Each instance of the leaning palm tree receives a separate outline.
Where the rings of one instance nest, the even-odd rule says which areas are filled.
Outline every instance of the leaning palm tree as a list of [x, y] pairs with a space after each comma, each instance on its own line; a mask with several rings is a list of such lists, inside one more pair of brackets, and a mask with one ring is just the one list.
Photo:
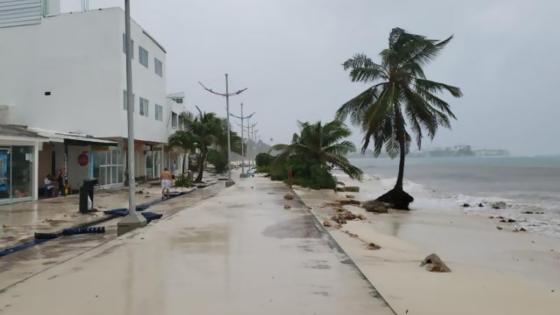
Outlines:
[[423, 36], [408, 33], [402, 29], [394, 28], [389, 36], [389, 47], [381, 52], [381, 64], [375, 63], [365, 55], [359, 54], [347, 60], [343, 65], [345, 70], [350, 70], [350, 77], [353, 82], [374, 83], [371, 87], [341, 106], [337, 112], [337, 118], [343, 120], [349, 116], [352, 123], [361, 127], [364, 133], [362, 151], [365, 151], [373, 140], [374, 154], [378, 156], [384, 146], [389, 154], [393, 157], [400, 153], [399, 171], [396, 184], [393, 189], [377, 199], [391, 204], [398, 209], [406, 209], [414, 199], [403, 190], [403, 183], [405, 159], [411, 140], [410, 131], [414, 133], [417, 146], [420, 149], [424, 132], [433, 139], [439, 126], [450, 128], [450, 118], [456, 119], [448, 103], [437, 95], [442, 92], [448, 92], [455, 97], [462, 97], [462, 91], [457, 87], [429, 80], [425, 76], [422, 67], [434, 59], [438, 54], [451, 40], [452, 36], [442, 41], [428, 39]]
[[201, 182], [203, 177], [204, 169], [209, 150], [216, 142], [223, 132], [222, 124], [222, 120], [213, 113], [202, 112], [197, 106], [198, 115], [194, 116], [194, 115], [185, 116], [184, 119], [186, 127], [186, 132], [190, 133], [192, 137], [192, 140], [195, 145], [194, 147], [198, 150], [197, 160], [198, 172], [195, 182]]
[[351, 164], [345, 156], [348, 153], [355, 151], [354, 145], [351, 141], [342, 140], [351, 134], [350, 130], [340, 120], [335, 120], [324, 125], [320, 122], [312, 124], [307, 122], [299, 123], [300, 127], [300, 134], [294, 134], [291, 144], [279, 144], [272, 147], [272, 150], [281, 152], [275, 158], [273, 164], [283, 163], [290, 158], [295, 158], [300, 161], [306, 161], [312, 164], [330, 167], [328, 168], [337, 167], [352, 178], [360, 179], [362, 174], [361, 170]]

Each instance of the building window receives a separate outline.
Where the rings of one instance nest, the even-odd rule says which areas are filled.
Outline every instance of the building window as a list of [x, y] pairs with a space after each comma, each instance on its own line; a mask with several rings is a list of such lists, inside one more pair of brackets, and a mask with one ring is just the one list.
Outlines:
[[175, 129], [176, 129], [178, 125], [178, 115], [174, 112], [172, 112], [172, 120], [171, 118], [172, 128]]
[[163, 77], [163, 64], [159, 59], [155, 58], [154, 57], [154, 61], [155, 73], [161, 77]]
[[149, 60], [149, 55], [147, 50], [140, 46], [139, 47], [139, 60], [140, 64], [141, 64], [148, 68]]
[[141, 97], [140, 98], [140, 109], [139, 111], [141, 116], [149, 116], [149, 102], [148, 100]]
[[[127, 111], [126, 110], [128, 109], [128, 105], [127, 98], [128, 95], [126, 90], [123, 90], [123, 110]], [[134, 110], [135, 100], [135, 96], [133, 93], [133, 112]]]
[[[126, 34], [123, 33], [123, 37], [122, 41], [123, 45], [123, 53], [126, 54]], [[131, 58], [134, 59], [134, 41], [131, 37]]]
[[155, 119], [159, 121], [163, 121], [163, 107], [161, 105], [155, 104]]

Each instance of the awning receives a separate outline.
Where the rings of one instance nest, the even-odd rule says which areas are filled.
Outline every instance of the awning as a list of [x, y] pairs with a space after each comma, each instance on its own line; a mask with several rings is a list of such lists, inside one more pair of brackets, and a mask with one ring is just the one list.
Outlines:
[[116, 146], [119, 144], [117, 142], [110, 140], [99, 138], [94, 137], [90, 135], [80, 133], [55, 131], [36, 128], [28, 128], [41, 136], [48, 138], [50, 142], [55, 142], [71, 144], [80, 145], [84, 145], [95, 144], [109, 146]]
[[27, 126], [15, 125], [6, 125], [0, 124], [0, 140], [24, 141], [30, 141], [47, 142], [49, 139], [40, 135], [36, 132], [28, 130]]

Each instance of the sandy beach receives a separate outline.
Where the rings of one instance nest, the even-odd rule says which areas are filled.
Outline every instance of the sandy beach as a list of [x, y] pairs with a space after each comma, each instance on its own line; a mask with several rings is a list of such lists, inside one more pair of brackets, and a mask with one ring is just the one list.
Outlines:
[[[557, 314], [560, 309], [560, 243], [557, 239], [526, 232], [513, 232], [512, 224], [500, 223], [481, 215], [468, 215], [457, 209], [441, 210], [436, 207], [429, 209], [429, 203], [419, 198], [419, 206], [408, 212], [390, 210], [388, 214], [369, 213], [357, 206], [344, 206], [355, 214], [362, 214], [366, 219], [349, 221], [340, 228], [328, 227], [330, 233], [398, 314]], [[358, 201], [373, 199], [386, 189], [379, 178], [367, 178], [362, 183], [339, 177], [347, 185], [360, 185], [360, 193], [335, 193], [327, 190], [317, 191], [295, 187], [296, 192], [321, 222], [330, 218], [333, 213], [333, 207], [324, 205], [335, 200], [345, 199], [350, 194]], [[451, 269], [451, 273], [432, 273], [419, 266], [421, 261], [431, 253], [437, 253]], [[374, 250], [368, 249], [369, 242], [379, 245], [382, 249]]]

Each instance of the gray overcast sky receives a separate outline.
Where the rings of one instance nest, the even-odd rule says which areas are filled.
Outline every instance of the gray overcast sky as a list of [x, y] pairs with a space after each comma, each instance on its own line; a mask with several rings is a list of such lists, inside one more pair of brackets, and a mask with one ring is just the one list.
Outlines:
[[[441, 131], [433, 142], [426, 141], [426, 147], [470, 144], [478, 148], [506, 148], [517, 154], [541, 154], [560, 153], [560, 106], [556, 92], [560, 89], [560, 63], [558, 59], [560, 48], [560, 0], [472, 0], [468, 1], [434, 0], [202, 0], [132, 0], [132, 17], [167, 48], [167, 79], [169, 92], [186, 91], [189, 105], [198, 105], [208, 111], [225, 112], [224, 100], [206, 93], [196, 84], [199, 80], [216, 89], [224, 89], [223, 73], [229, 72], [232, 89], [250, 87], [244, 95], [234, 98], [231, 104], [234, 110], [238, 110], [240, 101], [246, 103], [246, 112], [257, 111], [260, 135], [264, 141], [287, 142], [297, 127], [296, 120], [330, 120], [340, 105], [364, 89], [365, 85], [350, 82], [340, 64], [355, 53], [364, 52], [376, 60], [379, 52], [387, 45], [387, 37], [392, 28], [398, 26], [412, 32], [439, 39], [454, 34], [455, 38], [439, 58], [425, 69], [431, 79], [461, 86], [465, 95], [462, 99], [450, 101], [459, 120], [454, 122], [452, 131]], [[89, 0], [93, 8], [122, 5], [122, 0]], [[63, 0], [63, 11], [79, 10], [80, 0]], [[357, 144], [361, 143], [361, 134], [357, 129], [352, 138]]]

